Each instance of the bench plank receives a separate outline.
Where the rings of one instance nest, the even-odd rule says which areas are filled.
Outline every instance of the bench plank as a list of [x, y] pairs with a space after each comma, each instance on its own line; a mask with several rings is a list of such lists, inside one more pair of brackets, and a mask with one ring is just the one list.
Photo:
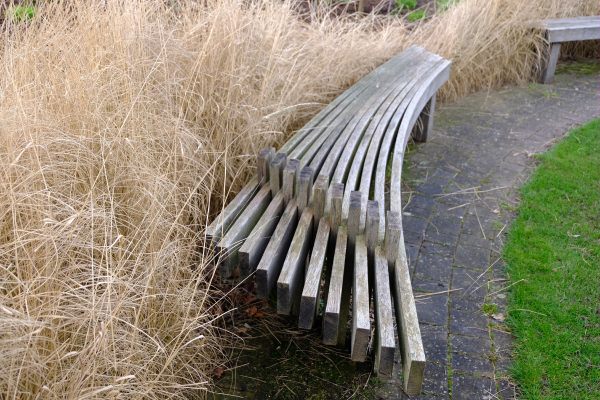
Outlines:
[[300, 303], [299, 321], [298, 326], [302, 329], [312, 329], [317, 310], [317, 305], [319, 300], [321, 283], [321, 278], [324, 266], [330, 232], [330, 228], [328, 223], [325, 219], [321, 219], [319, 223], [312, 252], [310, 258], [310, 262], [307, 270], [306, 277]]
[[381, 247], [377, 247], [374, 252], [374, 274], [375, 278], [374, 293], [374, 297], [376, 328], [376, 333], [375, 370], [378, 374], [386, 376], [391, 376], [393, 369], [396, 345], [394, 329], [394, 320], [388, 267], [388, 263], [384, 253]]
[[277, 281], [277, 310], [278, 314], [289, 315], [295, 312], [296, 305], [300, 292], [305, 269], [305, 265], [310, 245], [312, 241], [313, 229], [313, 214], [311, 209], [307, 208], [302, 212], [302, 214], [291, 243], [279, 277]]
[[268, 206], [271, 199], [271, 193], [268, 185], [264, 185], [262, 188], [240, 215], [232, 226], [219, 242], [216, 248], [217, 253], [221, 256], [221, 262], [220, 269], [223, 277], [230, 277], [238, 262], [238, 250], [246, 239], [261, 216]]
[[347, 238], [347, 231], [345, 226], [340, 226], [338, 229], [331, 274], [329, 285], [327, 298], [323, 321], [323, 343], [329, 345], [344, 344], [346, 336], [346, 330], [351, 279], [349, 279], [350, 271], [346, 271], [346, 253], [348, 241]]
[[295, 200], [291, 200], [288, 204], [278, 223], [276, 228], [263, 254], [256, 271], [256, 284], [257, 296], [260, 298], [267, 298], [274, 286], [277, 280], [287, 253], [288, 248], [295, 230], [298, 219], [298, 209]]
[[351, 344], [351, 358], [353, 361], [364, 362], [366, 359], [371, 330], [369, 308], [368, 262], [367, 248], [364, 234], [355, 238], [353, 287], [352, 294], [352, 321]]
[[278, 193], [273, 199], [260, 219], [239, 250], [240, 272], [242, 276], [246, 276], [254, 272], [268, 243], [270, 238], [274, 231], [278, 223], [280, 217], [285, 207], [285, 203], [282, 193]]

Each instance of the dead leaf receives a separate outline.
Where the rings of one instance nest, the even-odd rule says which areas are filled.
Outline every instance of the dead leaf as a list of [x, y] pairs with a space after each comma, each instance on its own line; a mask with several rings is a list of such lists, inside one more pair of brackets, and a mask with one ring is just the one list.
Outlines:
[[498, 321], [502, 322], [506, 319], [505, 318], [504, 314], [500, 313], [496, 313], [491, 315], [493, 319]]
[[259, 309], [255, 306], [252, 306], [246, 310], [247, 315], [251, 317], [255, 316], [257, 314], [258, 310]]
[[224, 372], [224, 368], [222, 367], [216, 367], [213, 371], [213, 375], [216, 379], [220, 379], [222, 376]]

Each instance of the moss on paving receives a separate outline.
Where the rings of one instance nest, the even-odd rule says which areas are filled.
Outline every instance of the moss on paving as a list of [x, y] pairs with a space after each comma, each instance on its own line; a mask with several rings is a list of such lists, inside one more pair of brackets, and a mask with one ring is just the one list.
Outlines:
[[567, 138], [546, 154], [540, 157], [539, 168], [522, 190], [522, 201], [517, 218], [512, 227], [503, 253], [507, 262], [511, 288], [509, 299], [508, 322], [515, 336], [515, 356], [512, 373], [518, 382], [523, 399], [600, 399], [600, 119], [572, 131]]

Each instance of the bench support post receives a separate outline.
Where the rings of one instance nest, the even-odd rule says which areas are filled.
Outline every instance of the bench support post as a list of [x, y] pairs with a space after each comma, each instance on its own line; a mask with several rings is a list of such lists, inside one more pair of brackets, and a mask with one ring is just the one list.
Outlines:
[[433, 128], [433, 117], [435, 112], [436, 98], [435, 92], [423, 109], [419, 117], [419, 120], [415, 126], [412, 134], [413, 138], [416, 142], [426, 142], [429, 134]]
[[547, 59], [547, 63], [541, 74], [541, 83], [548, 84], [553, 82], [556, 68], [560, 52], [561, 43], [552, 43], [550, 49], [549, 54]]

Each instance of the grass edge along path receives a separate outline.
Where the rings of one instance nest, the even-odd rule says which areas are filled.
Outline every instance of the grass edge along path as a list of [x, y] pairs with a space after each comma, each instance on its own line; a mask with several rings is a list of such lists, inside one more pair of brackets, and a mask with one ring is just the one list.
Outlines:
[[515, 337], [514, 360], [511, 374], [518, 381], [523, 399], [600, 399], [600, 118], [571, 131], [565, 139], [540, 158], [540, 165], [521, 191], [522, 197], [517, 219], [512, 225], [504, 251], [511, 287], [509, 296], [508, 323]]

